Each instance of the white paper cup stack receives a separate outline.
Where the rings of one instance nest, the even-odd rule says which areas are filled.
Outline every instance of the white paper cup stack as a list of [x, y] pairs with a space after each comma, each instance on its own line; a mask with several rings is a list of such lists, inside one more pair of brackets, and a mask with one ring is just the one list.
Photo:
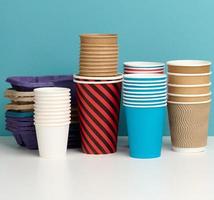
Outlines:
[[41, 157], [54, 159], [57, 158], [64, 158], [66, 155], [67, 146], [69, 129], [71, 109], [70, 98], [70, 89], [66, 88], [54, 87], [46, 87], [34, 89], [34, 96], [35, 94], [34, 103], [35, 101], [34, 110], [34, 121], [36, 129], [37, 140], [38, 140], [39, 153]]

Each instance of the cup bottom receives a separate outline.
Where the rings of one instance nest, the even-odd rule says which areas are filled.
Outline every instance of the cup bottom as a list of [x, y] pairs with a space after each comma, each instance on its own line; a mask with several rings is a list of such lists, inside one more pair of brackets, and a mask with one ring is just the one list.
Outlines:
[[176, 147], [172, 146], [172, 150], [176, 152], [185, 153], [191, 153], [204, 152], [206, 150], [206, 146], [202, 147], [194, 148], [184, 148]]

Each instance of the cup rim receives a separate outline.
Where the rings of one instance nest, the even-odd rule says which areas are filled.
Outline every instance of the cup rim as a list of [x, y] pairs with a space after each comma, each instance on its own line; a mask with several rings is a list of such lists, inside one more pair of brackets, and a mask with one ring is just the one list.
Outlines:
[[70, 93], [71, 90], [69, 88], [59, 87], [43, 87], [39, 88], [35, 88], [34, 91], [35, 94], [43, 93], [47, 94], [50, 93], [54, 93], [52, 92], [63, 94], [61, 93], [65, 94]]
[[128, 79], [125, 80], [124, 78], [123, 82], [126, 83], [144, 83], [142, 84], [147, 83], [158, 83], [167, 82], [167, 79], [158, 80], [152, 81], [154, 80], [150, 81], [152, 80], [148, 81], [147, 79], [147, 81], [133, 80], [126, 80]]
[[210, 93], [200, 94], [182, 94], [168, 93], [168, 96], [181, 97], [188, 97], [186, 98], [191, 97], [200, 97], [211, 96], [212, 92], [208, 92]]
[[202, 87], [211, 86], [212, 83], [210, 82], [206, 84], [201, 84], [187, 85], [173, 84], [168, 83], [168, 86], [177, 87]]
[[62, 127], [67, 126], [68, 126], [72, 123], [71, 122], [61, 123], [47, 124], [39, 123], [34, 122], [34, 125], [38, 127], [40, 126], [51, 127], [49, 126], [53, 127], [51, 126], [55, 127], [58, 126], [59, 127], [64, 126]]
[[160, 67], [152, 68], [153, 67], [149, 68], [143, 68], [145, 67], [139, 68], [141, 67], [138, 68], [126, 66], [124, 66], [124, 70], [127, 70], [136, 71], [134, 70], [139, 71], [143, 70], [146, 71], [150, 71], [151, 70], [158, 71], [162, 70], [160, 71], [164, 70], [164, 66]]
[[212, 74], [211, 70], [209, 73], [204, 73], [196, 74], [198, 73], [193, 74], [189, 74], [179, 73], [174, 73], [168, 72], [168, 75], [177, 76], [188, 76], [186, 77], [190, 76], [194, 76], [192, 77], [197, 76], [207, 76]]
[[116, 37], [117, 39], [118, 35], [119, 34], [113, 33], [108, 33], [110, 34], [106, 33], [83, 33], [85, 34], [81, 34], [80, 37], [81, 38], [115, 38]]
[[209, 103], [213, 100], [210, 99], [210, 100], [198, 102], [181, 102], [169, 101], [166, 103], [173, 104], [184, 104], [182, 105], [187, 104], [202, 104]]
[[145, 79], [149, 78], [150, 79], [155, 78], [153, 79], [158, 78], [167, 78], [166, 74], [154, 74], [150, 73], [152, 74], [124, 74], [124, 79], [128, 80], [125, 78], [140, 78], [138, 79], [142, 78], [146, 78]]
[[127, 83], [125, 81], [123, 85], [132, 86], [149, 86], [147, 87], [156, 86], [160, 86], [167, 85], [167, 82], [163, 82], [162, 84], [162, 82], [158, 84], [137, 84]]
[[213, 64], [209, 61], [205, 60], [170, 60], [169, 62], [168, 60], [166, 64], [169, 65], [177, 67], [183, 66], [186, 67], [197, 67], [198, 65], [198, 67], [202, 66], [201, 67]]
[[127, 91], [123, 91], [123, 93], [130, 94], [167, 94], [167, 90], [165, 90], [163, 91], [149, 92], [133, 92]]
[[151, 88], [153, 87], [149, 88], [135, 88], [133, 87], [134, 88], [125, 87], [124, 85], [123, 89], [131, 90], [129, 89], [134, 90], [157, 90], [166, 89], [167, 88], [167, 84], [166, 86], [161, 87], [157, 87]]
[[108, 81], [106, 80], [112, 80], [110, 81], [121, 79], [123, 78], [123, 74], [120, 73], [115, 76], [101, 77], [95, 77], [87, 76], [83, 76], [76, 74], [73, 75], [74, 81], [77, 81], [74, 79], [78, 79], [93, 80], [104, 80]]
[[167, 95], [166, 97], [154, 98], [148, 99], [150, 98], [144, 99], [137, 99], [127, 98], [123, 97], [123, 100], [126, 100], [131, 101], [129, 100], [134, 101], [153, 101], [166, 99], [167, 101]]
[[125, 107], [140, 108], [152, 108], [165, 107], [167, 106], [167, 102], [166, 104], [155, 105], [151, 106], [138, 106], [123, 104], [124, 108]]
[[165, 63], [160, 62], [156, 62], [142, 61], [130, 61], [122, 63], [126, 66], [133, 67], [131, 66], [138, 67], [144, 67], [146, 68], [158, 66], [165, 66]]
[[111, 81], [104, 81], [100, 82], [92, 81], [79, 81], [74, 79], [75, 84], [76, 83], [83, 84], [107, 84], [118, 83], [123, 81], [123, 79]]
[[167, 103], [167, 99], [164, 101], [154, 102], [150, 102], [142, 103], [144, 102], [139, 103], [133, 102], [128, 102], [123, 100], [123, 104], [127, 104], [136, 105], [149, 105], [162, 104]]
[[164, 95], [167, 99], [167, 94], [151, 95], [145, 95], [147, 96], [143, 95], [131, 95], [123, 94], [123, 96], [137, 98], [147, 98], [160, 97], [164, 97]]

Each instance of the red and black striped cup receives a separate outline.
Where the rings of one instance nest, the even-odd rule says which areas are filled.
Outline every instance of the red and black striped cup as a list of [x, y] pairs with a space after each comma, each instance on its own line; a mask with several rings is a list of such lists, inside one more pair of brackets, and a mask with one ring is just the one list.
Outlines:
[[78, 108], [80, 120], [80, 127], [82, 147], [83, 152], [89, 154], [107, 154], [116, 152], [117, 146], [118, 125], [119, 121], [120, 103], [122, 80], [123, 76], [121, 75], [116, 76], [112, 77], [91, 77], [79, 76], [75, 75], [74, 78], [74, 82], [76, 83]]

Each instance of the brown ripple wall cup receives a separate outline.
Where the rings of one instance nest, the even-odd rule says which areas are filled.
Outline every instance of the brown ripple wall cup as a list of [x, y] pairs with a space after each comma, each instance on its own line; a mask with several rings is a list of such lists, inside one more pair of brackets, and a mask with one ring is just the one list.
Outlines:
[[207, 101], [211, 99], [211, 95], [209, 94], [206, 95], [205, 93], [206, 96], [175, 96], [168, 94], [168, 101], [181, 102], [200, 102]]
[[168, 68], [168, 72], [175, 73], [193, 74], [204, 73], [209, 73], [210, 71], [211, 62], [210, 61], [198, 60], [176, 60], [174, 61], [169, 61], [167, 62]]
[[180, 94], [205, 94], [210, 92], [210, 87], [211, 83], [207, 84], [199, 85], [178, 85], [168, 84], [168, 91], [169, 93]]
[[84, 34], [80, 35], [80, 37], [81, 43], [94, 44], [117, 44], [117, 34]]
[[168, 110], [170, 130], [172, 145], [174, 150], [179, 151], [188, 152], [192, 152], [203, 151], [207, 144], [208, 126], [210, 107], [210, 102], [206, 103], [194, 104], [184, 104], [172, 103], [168, 103]]
[[211, 73], [196, 74], [192, 75], [194, 74], [189, 75], [191, 74], [184, 74], [172, 73], [168, 73], [168, 82], [171, 84], [187, 85], [198, 84], [208, 84], [210, 81], [210, 75]]

